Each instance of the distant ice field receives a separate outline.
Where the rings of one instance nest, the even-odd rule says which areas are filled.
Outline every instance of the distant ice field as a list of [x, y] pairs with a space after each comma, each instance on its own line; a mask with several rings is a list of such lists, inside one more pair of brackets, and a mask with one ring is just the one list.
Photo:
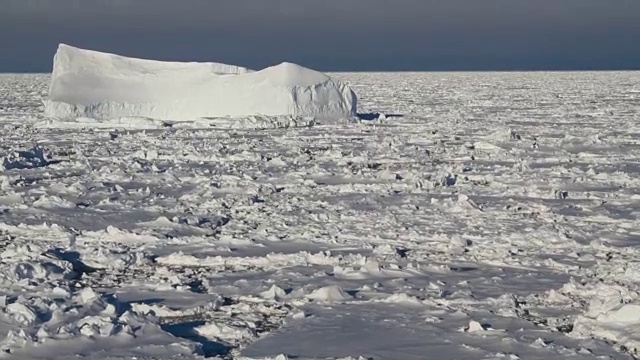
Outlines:
[[177, 122], [138, 118], [57, 120], [42, 116], [51, 76], [44, 74], [0, 74], [0, 358], [21, 359], [131, 359], [523, 359], [637, 359], [640, 352], [640, 72], [515, 72], [511, 73], [340, 73], [331, 75], [349, 84], [358, 96], [359, 119], [313, 121], [309, 118], [260, 116]]

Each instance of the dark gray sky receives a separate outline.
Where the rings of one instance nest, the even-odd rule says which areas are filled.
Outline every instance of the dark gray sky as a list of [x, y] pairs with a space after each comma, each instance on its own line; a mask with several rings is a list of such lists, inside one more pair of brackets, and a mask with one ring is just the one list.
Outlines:
[[17, 72], [50, 71], [53, 53], [59, 41], [82, 47], [139, 57], [172, 60], [217, 61], [258, 68], [286, 60], [322, 70], [368, 71], [373, 70], [445, 70], [640, 69], [640, 0], [0, 0], [0, 72]]

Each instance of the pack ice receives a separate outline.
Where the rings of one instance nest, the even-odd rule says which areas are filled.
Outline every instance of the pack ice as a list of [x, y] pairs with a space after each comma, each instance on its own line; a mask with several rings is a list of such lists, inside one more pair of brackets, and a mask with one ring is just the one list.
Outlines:
[[282, 115], [309, 116], [320, 118], [339, 118], [356, 116], [357, 96], [347, 85], [324, 74], [292, 63], [283, 63], [257, 71], [237, 66], [217, 63], [169, 62], [132, 58], [73, 47], [65, 44], [60, 44], [54, 57], [53, 70], [48, 99], [45, 103], [45, 116], [57, 118], [71, 118], [86, 117], [103, 120], [124, 117], [143, 117], [166, 120], [189, 120], [208, 117], [238, 117], [252, 115], [278, 116]]

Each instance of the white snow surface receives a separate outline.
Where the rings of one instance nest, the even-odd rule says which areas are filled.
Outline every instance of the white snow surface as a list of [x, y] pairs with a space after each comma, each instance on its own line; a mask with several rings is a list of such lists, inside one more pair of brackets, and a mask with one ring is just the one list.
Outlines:
[[347, 85], [324, 74], [292, 63], [284, 63], [256, 71], [237, 66], [215, 63], [192, 63], [166, 62], [133, 58], [77, 48], [61, 43], [54, 57], [52, 78], [44, 112], [47, 116], [55, 118], [74, 118], [83, 117], [101, 120], [109, 120], [124, 117], [136, 117], [166, 120], [193, 120], [197, 118], [288, 115], [328, 119], [356, 116], [357, 99], [355, 94]]
[[[535, 73], [384, 73], [330, 74], [362, 95], [361, 117], [330, 122], [314, 121], [289, 115], [175, 122], [152, 118], [128, 117], [100, 121], [86, 117], [53, 120], [43, 116], [42, 100], [47, 98], [50, 75], [0, 74], [0, 358], [17, 359], [367, 359], [541, 359], [636, 359], [640, 357], [640, 259], [638, 215], [640, 211], [640, 72]], [[210, 66], [201, 71], [240, 72], [245, 70]]]

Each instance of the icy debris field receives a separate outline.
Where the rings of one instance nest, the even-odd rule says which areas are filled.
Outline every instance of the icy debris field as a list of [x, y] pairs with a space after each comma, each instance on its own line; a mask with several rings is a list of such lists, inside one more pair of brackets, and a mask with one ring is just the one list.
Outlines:
[[42, 118], [49, 75], [0, 75], [0, 356], [13, 359], [187, 359], [191, 358], [266, 359], [635, 359], [640, 351], [640, 73], [601, 73], [333, 74], [359, 93], [361, 121], [316, 122], [289, 117], [258, 117], [173, 123], [149, 119], [124, 118], [103, 122], [87, 119], [59, 121]]

